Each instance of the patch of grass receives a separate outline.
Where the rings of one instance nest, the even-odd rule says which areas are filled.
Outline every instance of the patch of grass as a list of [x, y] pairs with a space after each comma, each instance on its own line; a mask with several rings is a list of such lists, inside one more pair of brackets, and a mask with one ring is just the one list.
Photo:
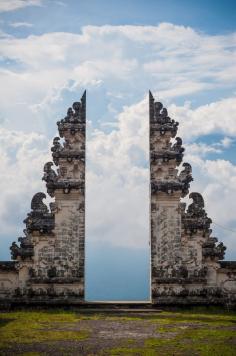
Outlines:
[[16, 312], [14, 313], [7, 313], [0, 315], [0, 319], [7, 320], [8, 322], [0, 328], [0, 348], [4, 348], [15, 343], [22, 344], [36, 343], [63, 340], [82, 340], [88, 337], [88, 331], [57, 330], [56, 323], [64, 324], [78, 321], [78, 317], [74, 313], [62, 312], [53, 313], [49, 312]]
[[217, 310], [203, 313], [203, 309], [199, 314], [198, 310], [192, 311], [164, 312], [159, 315], [144, 317], [152, 323], [155, 323], [157, 327], [157, 333], [162, 335], [158, 337], [149, 338], [144, 341], [144, 346], [137, 349], [134, 342], [133, 346], [125, 344], [124, 347], [116, 348], [107, 351], [106, 355], [116, 356], [121, 355], [157, 356], [170, 355], [181, 356], [185, 355], [198, 356], [232, 356], [236, 355], [236, 324], [235, 326], [236, 317], [236, 313], [217, 313]]
[[33, 352], [27, 352], [20, 355], [21, 356], [41, 356], [42, 354], [43, 353]]
[[118, 356], [122, 355], [129, 356], [155, 356], [157, 355], [155, 351], [141, 348], [131, 348], [122, 347], [118, 348], [115, 348], [109, 351], [109, 356]]
[[[203, 330], [193, 337], [190, 332], [179, 334], [175, 337], [167, 338], [163, 339], [159, 338], [150, 338], [145, 341], [144, 346], [140, 348], [132, 347], [133, 346], [116, 348], [107, 351], [106, 355], [114, 356], [123, 355], [156, 356], [169, 355], [182, 356], [180, 355], [213, 356], [234, 356], [236, 352], [236, 348], [235, 344], [230, 342], [233, 336], [236, 342], [235, 332], [225, 332], [218, 340], [218, 333], [212, 333], [208, 336], [207, 330]], [[215, 338], [212, 338], [213, 334]]]
[[[145, 323], [144, 329], [151, 325], [151, 330], [157, 331], [152, 338], [143, 337], [131, 338], [127, 336], [121, 339], [119, 344], [112, 344], [112, 339], [110, 348], [103, 349], [103, 339], [96, 355], [125, 356], [161, 356], [165, 355], [184, 356], [232, 356], [236, 355], [236, 313], [230, 313], [215, 309], [209, 310], [199, 309], [189, 310], [164, 311], [158, 314], [146, 314], [134, 315], [130, 314], [124, 315], [97, 313], [80, 313], [73, 311], [56, 310], [50, 311], [24, 311], [4, 313], [0, 314], [0, 349], [11, 347], [15, 344], [33, 344], [37, 345], [42, 342], [73, 341], [81, 341], [90, 337], [89, 330], [80, 330], [80, 321], [87, 320], [116, 321], [120, 322], [120, 329], [123, 322], [125, 326], [130, 325], [130, 330], [132, 330], [134, 324], [142, 332], [142, 319]], [[30, 352], [21, 354], [21, 356], [34, 356], [45, 355], [45, 353]], [[63, 352], [69, 356], [70, 351], [67, 347]], [[132, 324], [132, 321], [141, 321], [141, 322]], [[88, 355], [91, 350], [92, 344], [89, 347]], [[112, 347], [112, 345], [118, 345], [119, 347]], [[58, 342], [57, 348], [61, 345]], [[90, 342], [93, 343], [93, 337]], [[39, 347], [34, 350], [40, 350]]]
[[143, 320], [143, 318], [135, 316], [126, 316], [128, 317], [124, 316], [106, 316], [105, 318], [106, 320], [119, 321], [138, 321]]
[[232, 325], [236, 325], [236, 313], [229, 313], [225, 312], [225, 314], [221, 313], [217, 314], [215, 310], [208, 313], [207, 312], [203, 313], [184, 311], [183, 313], [179, 311], [177, 312], [164, 312], [159, 315], [151, 316], [150, 320], [155, 323], [157, 322], [163, 324], [167, 325], [172, 323], [177, 324], [191, 323], [198, 324], [208, 324], [222, 327], [223, 325], [227, 326]]

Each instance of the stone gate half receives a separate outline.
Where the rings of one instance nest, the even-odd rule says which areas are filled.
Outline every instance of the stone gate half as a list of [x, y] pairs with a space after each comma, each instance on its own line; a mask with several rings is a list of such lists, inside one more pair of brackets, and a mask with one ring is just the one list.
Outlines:
[[50, 203], [50, 210], [43, 201], [47, 196], [43, 193], [34, 194], [31, 204], [31, 211], [24, 221], [26, 225], [24, 236], [18, 238], [19, 243], [14, 242], [10, 248], [13, 262], [0, 262], [0, 299], [9, 299], [15, 301], [42, 301], [47, 303], [59, 301], [84, 301], [84, 253], [85, 231], [85, 160], [86, 116], [86, 91], [79, 102], [75, 102], [72, 107], [68, 109], [66, 117], [57, 123], [60, 137], [55, 137], [53, 141], [52, 154], [53, 162], [47, 162], [44, 167], [44, 175], [42, 179], [46, 182], [47, 191], [50, 196], [55, 198], [55, 202]]
[[[186, 208], [186, 204], [181, 202], [181, 198], [186, 197], [189, 193], [190, 183], [193, 179], [191, 165], [187, 163], [182, 163], [184, 150], [181, 138], [177, 137], [178, 123], [169, 117], [167, 110], [160, 102], [155, 102], [151, 91], [149, 95], [150, 137], [150, 220], [151, 244], [151, 291], [153, 303], [162, 304], [236, 304], [236, 261], [223, 261], [226, 248], [221, 241], [219, 244], [217, 238], [212, 236], [211, 221], [204, 208], [204, 201], [200, 193], [193, 192], [188, 196], [193, 202]], [[182, 170], [177, 169], [182, 165]]]

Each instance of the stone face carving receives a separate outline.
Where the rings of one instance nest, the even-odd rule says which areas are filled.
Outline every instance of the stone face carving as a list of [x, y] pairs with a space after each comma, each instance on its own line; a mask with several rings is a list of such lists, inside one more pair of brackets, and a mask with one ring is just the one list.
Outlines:
[[56, 166], [58, 165], [59, 161], [60, 152], [61, 152], [63, 148], [60, 142], [60, 137], [55, 137], [53, 140], [53, 146], [51, 147], [52, 157], [53, 155], [53, 160]]

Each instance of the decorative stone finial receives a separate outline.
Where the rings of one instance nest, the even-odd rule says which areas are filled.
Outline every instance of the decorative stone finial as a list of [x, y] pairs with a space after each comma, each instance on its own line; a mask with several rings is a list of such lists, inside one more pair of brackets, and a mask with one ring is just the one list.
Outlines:
[[30, 233], [34, 231], [37, 231], [41, 233], [39, 234], [43, 234], [47, 233], [51, 234], [53, 229], [54, 229], [54, 214], [50, 212], [49, 212], [48, 208], [46, 204], [44, 204], [42, 200], [46, 198], [46, 197], [45, 193], [39, 192], [34, 195], [31, 202], [31, 207], [32, 211], [28, 214], [24, 222], [26, 225], [26, 233]]

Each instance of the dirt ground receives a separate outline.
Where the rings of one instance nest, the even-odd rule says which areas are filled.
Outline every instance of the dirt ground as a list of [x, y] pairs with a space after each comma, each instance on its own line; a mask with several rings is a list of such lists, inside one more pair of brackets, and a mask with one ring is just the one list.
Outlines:
[[87, 356], [98, 355], [144, 355], [148, 356], [161, 355], [173, 356], [184, 355], [193, 355], [236, 356], [236, 314], [219, 311], [199, 311], [159, 312], [118, 312], [104, 313], [95, 310], [93, 313], [72, 311], [24, 311], [4, 313], [0, 314], [0, 356], [11, 355], [31, 356], [44, 355], [56, 356], [75, 355]]

